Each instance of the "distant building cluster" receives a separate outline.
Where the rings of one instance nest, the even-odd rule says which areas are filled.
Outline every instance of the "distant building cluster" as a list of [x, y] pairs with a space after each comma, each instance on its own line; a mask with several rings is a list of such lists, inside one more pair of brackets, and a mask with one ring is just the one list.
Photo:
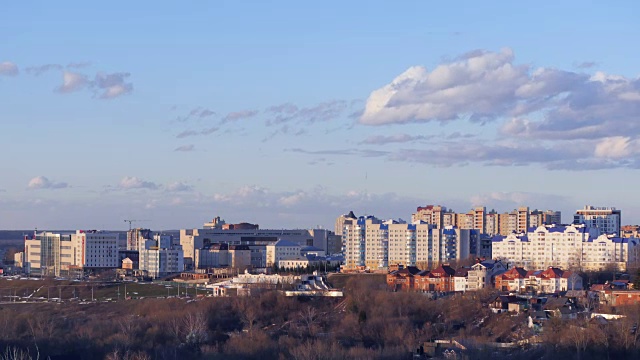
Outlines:
[[15, 264], [29, 274], [36, 274], [44, 276], [65, 276], [81, 274], [86, 270], [98, 270], [122, 268], [138, 271], [145, 276], [156, 278], [184, 270], [184, 263], [182, 250], [180, 244], [175, 244], [172, 235], [154, 234], [148, 229], [132, 229], [127, 234], [126, 239], [116, 232], [99, 231], [95, 230], [87, 231], [79, 230], [74, 233], [35, 232], [32, 236], [25, 238], [24, 252], [20, 252], [15, 255]]
[[640, 241], [637, 237], [639, 226], [621, 226], [621, 211], [615, 208], [587, 206], [576, 211], [571, 224], [562, 225], [561, 212], [550, 210], [541, 211], [522, 206], [510, 212], [498, 213], [493, 210], [487, 212], [485, 207], [477, 207], [466, 213], [456, 213], [439, 204], [418, 207], [410, 223], [400, 220], [382, 220], [370, 215], [357, 217], [353, 212], [337, 217], [334, 231], [342, 236], [342, 249], [345, 259], [343, 271], [385, 271], [396, 265], [432, 269], [444, 264], [475, 258], [499, 259], [512, 266], [535, 268], [557, 267], [582, 271], [611, 269], [626, 270], [629, 265], [637, 265], [640, 261]]
[[[187, 271], [196, 274], [231, 273], [311, 269], [332, 269], [337, 267], [346, 272], [376, 271], [383, 272], [404, 268], [400, 274], [415, 268], [436, 269], [449, 273], [452, 265], [457, 266], [477, 260], [494, 259], [509, 267], [522, 267], [538, 269], [553, 268], [576, 271], [595, 270], [624, 270], [640, 262], [639, 226], [621, 226], [621, 211], [615, 208], [587, 206], [576, 211], [570, 224], [562, 224], [560, 211], [531, 209], [525, 206], [501, 214], [480, 205], [465, 213], [457, 213], [440, 205], [418, 206], [409, 223], [400, 219], [383, 220], [372, 215], [356, 216], [353, 212], [337, 217], [334, 231], [320, 228], [310, 229], [261, 229], [259, 225], [244, 222], [232, 224], [216, 217], [198, 229], [183, 229], [175, 236], [140, 228], [131, 229], [126, 233], [93, 230], [55, 233], [47, 231], [37, 232], [25, 238], [24, 251], [15, 255], [15, 264], [27, 273], [56, 276], [83, 272], [87, 270], [118, 269], [124, 275], [159, 278]], [[469, 269], [471, 275], [465, 274], [465, 289], [481, 288], [487, 284], [479, 281], [474, 269]], [[455, 283], [436, 288], [457, 288]], [[439, 273], [429, 270], [429, 279]], [[417, 285], [429, 288], [427, 282]], [[478, 266], [489, 266], [483, 261]]]
[[483, 234], [492, 235], [500, 234], [507, 235], [513, 232], [517, 232], [526, 231], [529, 227], [536, 226], [543, 224], [557, 224], [561, 223], [561, 212], [550, 210], [543, 211], [537, 210], [531, 210], [527, 207], [520, 207], [512, 211], [499, 214], [494, 210], [487, 212], [486, 207], [476, 207], [466, 213], [456, 213], [440, 205], [429, 205], [417, 208], [416, 212], [412, 214], [412, 222], [419, 221], [434, 225], [437, 228], [441, 228], [451, 226], [463, 229], [474, 229]]

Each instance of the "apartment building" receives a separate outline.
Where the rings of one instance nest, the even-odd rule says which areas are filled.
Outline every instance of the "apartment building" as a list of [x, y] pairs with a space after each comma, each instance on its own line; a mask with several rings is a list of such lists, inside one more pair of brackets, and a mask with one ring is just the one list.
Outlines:
[[482, 247], [478, 231], [471, 229], [460, 229], [450, 226], [438, 229], [432, 224], [428, 224], [421, 221], [409, 224], [393, 220], [383, 221], [372, 216], [349, 219], [344, 222], [343, 237], [345, 263], [343, 269], [348, 270], [354, 270], [360, 268], [374, 270], [385, 269], [393, 265], [400, 265], [405, 267], [418, 266], [425, 268], [432, 268], [443, 263], [465, 259], [472, 255], [477, 255]]
[[600, 234], [606, 234], [618, 236], [621, 236], [621, 211], [613, 207], [596, 207], [587, 205], [582, 209], [577, 210], [574, 215], [573, 224], [585, 224], [586, 226], [598, 229]]
[[71, 235], [71, 238], [74, 249], [74, 258], [73, 265], [86, 269], [117, 268], [121, 266], [121, 262], [119, 258], [120, 238], [120, 233], [107, 232], [92, 230], [88, 231], [78, 230], [76, 233]]
[[473, 229], [477, 230], [482, 234], [495, 235], [499, 234], [504, 235], [526, 231], [529, 227], [538, 226], [545, 224], [561, 224], [561, 212], [550, 210], [545, 211], [531, 210], [525, 206], [520, 207], [512, 211], [499, 214], [493, 210], [487, 212], [486, 207], [482, 206], [475, 207], [466, 213], [456, 213], [440, 205], [428, 205], [426, 206], [417, 208], [416, 212], [412, 214], [412, 222], [421, 221], [434, 225], [435, 228], [444, 228], [449, 226], [453, 226], [462, 229]]
[[495, 236], [492, 241], [492, 255], [494, 259], [503, 259], [513, 265], [531, 268], [559, 267], [567, 269], [592, 270], [602, 270], [613, 267], [624, 271], [628, 266], [637, 264], [639, 259], [638, 255], [640, 240], [635, 238], [622, 238], [610, 235], [598, 235], [600, 230], [580, 224], [567, 226], [548, 225], [531, 228], [526, 233], [512, 234], [505, 236]]
[[37, 274], [45, 276], [59, 276], [68, 274], [71, 266], [75, 264], [74, 259], [76, 250], [72, 241], [71, 233], [56, 233], [44, 231], [40, 233], [35, 233], [30, 237], [25, 238], [24, 259], [23, 266], [26, 272], [32, 274]]
[[135, 229], [130, 229], [127, 233], [126, 246], [126, 250], [132, 250], [139, 251], [142, 243], [143, 247], [145, 241], [152, 239], [152, 232], [150, 229], [138, 228], [133, 228]]
[[172, 241], [168, 241], [171, 247], [160, 247], [167, 245], [167, 241], [161, 242], [162, 237], [157, 237], [153, 240], [149, 240], [145, 241], [145, 247], [140, 249], [139, 258], [139, 268], [148, 276], [152, 278], [156, 278], [179, 272], [184, 271], [184, 259], [182, 247], [179, 245], [173, 245]]

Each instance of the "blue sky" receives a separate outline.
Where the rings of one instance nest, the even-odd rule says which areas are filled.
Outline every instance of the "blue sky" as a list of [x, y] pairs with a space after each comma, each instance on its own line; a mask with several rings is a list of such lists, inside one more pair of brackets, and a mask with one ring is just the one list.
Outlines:
[[5, 4], [0, 18], [0, 228], [126, 228], [123, 219], [144, 219], [154, 229], [193, 227], [218, 214], [229, 221], [256, 221], [263, 227], [331, 227], [336, 215], [350, 211], [407, 219], [416, 206], [434, 203], [462, 211], [479, 204], [504, 212], [521, 205], [562, 210], [566, 222], [574, 210], [586, 204], [621, 207], [625, 223], [640, 223], [640, 196], [635, 191], [640, 145], [640, 87], [637, 50], [639, 5], [632, 0], [613, 3], [566, 1], [559, 4], [528, 4], [501, 2], [323, 2], [319, 3], [246, 1], [64, 3], [39, 2]]

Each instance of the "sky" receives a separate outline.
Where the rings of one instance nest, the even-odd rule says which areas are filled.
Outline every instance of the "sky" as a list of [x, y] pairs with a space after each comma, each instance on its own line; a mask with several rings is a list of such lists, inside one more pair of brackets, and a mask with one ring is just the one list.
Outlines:
[[636, 191], [640, 164], [640, 53], [636, 44], [640, 35], [640, 4], [636, 1], [601, 2], [585, 0], [535, 3], [482, 1], [440, 2], [415, 1], [319, 2], [209, 1], [7, 2], [0, 15], [0, 229], [126, 229], [125, 219], [156, 230], [198, 227], [217, 215], [229, 222], [253, 221], [263, 228], [332, 228], [336, 217], [351, 210], [384, 218], [409, 219], [417, 206], [437, 203], [462, 213], [477, 205], [503, 212], [522, 206], [563, 211], [563, 221], [570, 222], [574, 211], [586, 205], [622, 208], [623, 224], [640, 223], [640, 191]]

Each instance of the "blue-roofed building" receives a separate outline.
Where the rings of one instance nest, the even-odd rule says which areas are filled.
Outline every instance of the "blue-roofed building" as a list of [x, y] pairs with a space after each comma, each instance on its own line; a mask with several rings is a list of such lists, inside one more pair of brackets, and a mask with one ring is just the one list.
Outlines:
[[494, 259], [502, 259], [513, 265], [534, 268], [560, 267], [564, 269], [587, 270], [603, 270], [613, 267], [620, 270], [625, 270], [629, 264], [634, 263], [639, 260], [640, 240], [633, 238], [627, 239], [609, 235], [599, 235], [599, 230], [595, 228], [590, 228], [582, 224], [574, 224], [572, 225], [548, 225], [531, 228], [525, 233], [502, 236], [495, 236], [492, 240], [492, 255]]

